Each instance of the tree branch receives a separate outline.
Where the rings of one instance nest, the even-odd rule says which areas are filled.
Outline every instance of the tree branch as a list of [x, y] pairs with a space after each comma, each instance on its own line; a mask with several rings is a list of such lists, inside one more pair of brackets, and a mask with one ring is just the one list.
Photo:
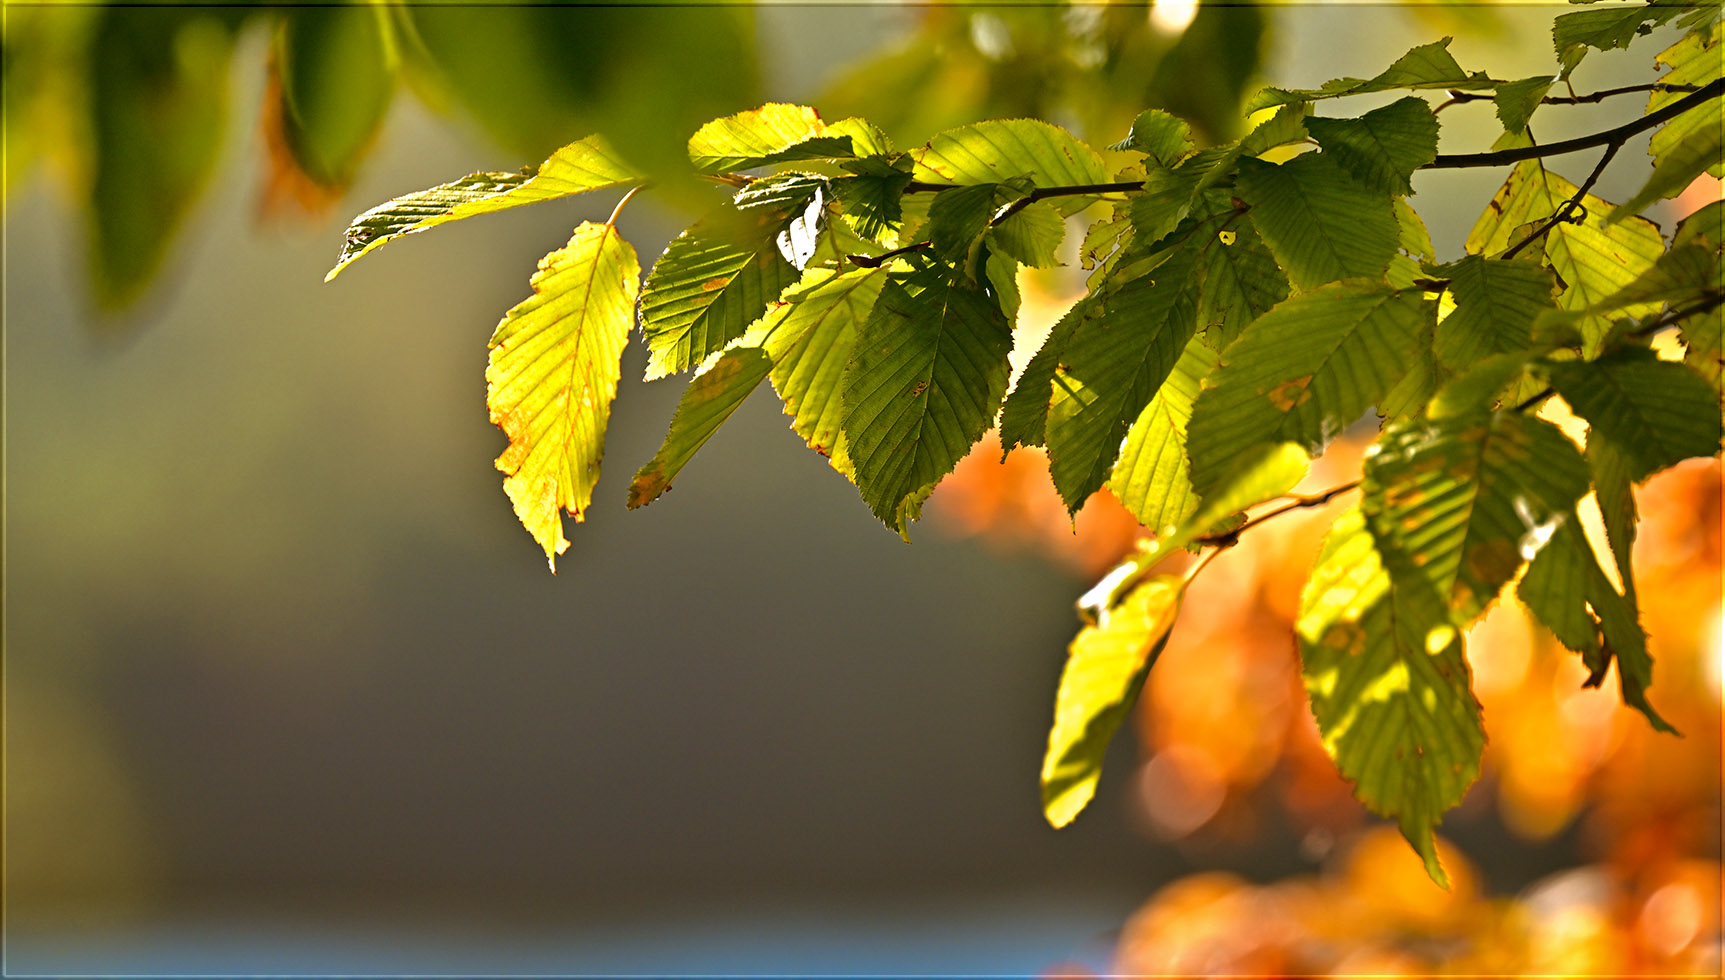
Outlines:
[[1525, 247], [1542, 238], [1558, 224], [1568, 220], [1575, 209], [1580, 208], [1581, 214], [1577, 221], [1585, 220], [1587, 210], [1582, 205], [1587, 193], [1596, 182], [1609, 162], [1624, 145], [1621, 140], [1607, 144], [1607, 149], [1590, 174], [1572, 197], [1559, 207], [1549, 220], [1525, 238], [1506, 251], [1501, 257], [1506, 260], [1511, 259]]
[[1640, 133], [1653, 128], [1684, 112], [1700, 106], [1725, 93], [1725, 79], [1718, 79], [1680, 99], [1623, 126], [1582, 137], [1544, 145], [1468, 154], [1439, 155], [1430, 163], [1419, 169], [1449, 169], [1502, 166], [1533, 158], [1560, 155], [1599, 146], [1619, 144]]
[[1223, 533], [1196, 538], [1194, 543], [1212, 545], [1220, 549], [1230, 548], [1237, 544], [1240, 536], [1246, 531], [1264, 522], [1296, 510], [1323, 506], [1339, 495], [1359, 488], [1361, 481], [1354, 480], [1312, 495], [1288, 494], [1290, 502], [1247, 520], [1238, 527]]
[[[1583, 95], [1549, 96], [1543, 97], [1540, 104], [1555, 105], [1569, 105], [1599, 103], [1610, 97], [1641, 92], [1694, 92], [1700, 90], [1699, 86], [1683, 83], [1648, 83], [1603, 90]], [[1495, 93], [1450, 91], [1448, 100], [1440, 108], [1452, 104], [1495, 100]]]

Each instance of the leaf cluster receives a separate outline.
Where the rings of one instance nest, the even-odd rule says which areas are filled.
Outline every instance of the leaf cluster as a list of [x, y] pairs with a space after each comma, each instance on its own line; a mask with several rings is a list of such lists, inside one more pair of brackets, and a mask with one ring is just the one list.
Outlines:
[[[1638, 211], [1721, 167], [1718, 7], [1678, 8], [1657, 1], [1643, 8], [1563, 14], [1553, 32], [1564, 79], [1589, 50], [1615, 47], [1678, 15], [1685, 34], [1659, 57], [1668, 70], [1639, 121], [1579, 142], [1613, 156], [1631, 133], [1653, 128], [1653, 170], [1643, 189], [1619, 208], [1588, 193], [1603, 164], [1580, 186], [1548, 171], [1528, 128], [1559, 76], [1503, 81], [1459, 67], [1443, 40], [1415, 48], [1372, 79], [1339, 79], [1312, 90], [1267, 89], [1247, 103], [1263, 120], [1239, 139], [1208, 145], [1178, 116], [1148, 109], [1116, 148], [1130, 163], [1121, 168], [1061, 128], [1037, 119], [994, 119], [949, 129], [906, 151], [862, 118], [826, 122], [812, 107], [775, 104], [708, 122], [688, 140], [688, 158], [712, 188], [708, 209], [642, 274], [612, 222], [582, 224], [566, 247], [542, 259], [531, 298], [509, 312], [492, 337], [489, 406], [511, 443], [497, 462], [518, 515], [552, 562], [565, 547], [560, 514], [582, 519], [597, 479], [622, 347], [638, 324], [651, 378], [693, 371], [662, 447], [628, 485], [629, 506], [644, 506], [670, 489], [691, 457], [753, 391], [769, 381], [798, 435], [855, 485], [867, 508], [902, 536], [942, 477], [997, 423], [1003, 447], [1046, 445], [1051, 479], [1071, 512], [1107, 486], [1155, 536], [1080, 601], [1087, 622], [1069, 652], [1043, 772], [1044, 809], [1061, 826], [1092, 798], [1105, 748], [1168, 637], [1189, 578], [1155, 572], [1162, 559], [1192, 547], [1226, 548], [1259, 521], [1357, 489], [1360, 499], [1333, 528], [1305, 587], [1296, 628], [1306, 687], [1326, 748], [1363, 803], [1394, 820], [1440, 882], [1433, 828], [1476, 778], [1485, 737], [1463, 650], [1463, 633], [1513, 583], [1522, 602], [1603, 681], [1614, 663], [1623, 699], [1666, 728], [1647, 698], [1653, 670], [1628, 557], [1635, 533], [1634, 484], [1671, 464], [1720, 451], [1721, 204], [1705, 206], [1667, 238]], [[569, 144], [529, 174], [480, 174], [383, 204], [356, 219], [336, 270], [387, 240], [473, 214], [646, 180], [600, 137]], [[1455, 259], [1440, 262], [1410, 197], [1420, 169], [1485, 164], [1511, 168]], [[1095, 273], [1014, 382], [1010, 363], [1020, 267], [1053, 265], [1071, 233]], [[1506, 133], [1489, 154], [1439, 155], [1439, 113], [1419, 91], [1493, 98]], [[1359, 483], [1293, 496], [1312, 456], [1357, 425], [1378, 426]], [[1402, 98], [1358, 116], [1317, 114], [1317, 107], [1354, 94], [1406, 91]], [[1577, 506], [1594, 494], [1609, 537], [1601, 553], [1583, 535]], [[1556, 398], [1588, 424], [1584, 447], [1541, 414]], [[1682, 361], [1657, 356], [1650, 341], [1674, 327]]]

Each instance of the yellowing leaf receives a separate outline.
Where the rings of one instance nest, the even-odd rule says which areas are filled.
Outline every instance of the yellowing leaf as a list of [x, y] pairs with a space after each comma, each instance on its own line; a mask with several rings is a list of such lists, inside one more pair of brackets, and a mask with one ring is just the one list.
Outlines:
[[1055, 716], [1041, 773], [1042, 801], [1046, 818], [1056, 828], [1069, 824], [1094, 796], [1107, 744], [1130, 710], [1149, 671], [1165, 645], [1178, 612], [1185, 585], [1178, 576], [1158, 576], [1142, 583], [1097, 624], [1084, 627], [1072, 642], [1056, 696]]
[[[792, 160], [849, 158], [855, 155], [851, 135], [827, 135], [827, 129], [816, 110], [806, 106], [770, 103], [759, 108], [714, 120], [702, 126], [689, 140], [688, 151], [691, 160], [701, 173], [718, 174]], [[853, 124], [845, 127], [860, 134], [862, 130]]]
[[491, 337], [487, 403], [491, 421], [506, 432], [511, 443], [495, 463], [506, 476], [504, 486], [523, 525], [543, 548], [554, 572], [556, 555], [567, 549], [559, 511], [565, 509], [580, 522], [598, 477], [609, 411], [620, 375], [620, 357], [631, 328], [640, 275], [635, 252], [611, 226], [587, 222], [578, 227], [567, 245], [543, 257], [532, 279], [534, 295], [509, 311]]

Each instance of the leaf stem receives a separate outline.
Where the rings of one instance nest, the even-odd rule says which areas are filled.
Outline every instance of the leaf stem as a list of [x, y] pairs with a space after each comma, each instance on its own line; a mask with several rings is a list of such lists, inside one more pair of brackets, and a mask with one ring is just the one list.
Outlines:
[[1237, 527], [1225, 532], [1196, 539], [1196, 543], [1213, 545], [1219, 550], [1234, 547], [1244, 532], [1267, 521], [1294, 511], [1326, 505], [1337, 496], [1358, 488], [1362, 481], [1354, 480], [1312, 495], [1288, 494], [1289, 502], [1246, 521]]
[[1604, 145], [1620, 144], [1637, 134], [1653, 128], [1684, 112], [1700, 106], [1725, 93], [1725, 79], [1718, 79], [1680, 99], [1629, 123], [1590, 135], [1540, 146], [1520, 147], [1479, 153], [1440, 155], [1420, 169], [1450, 169], [1501, 166], [1539, 157], [1560, 155]]
[[645, 185], [643, 184], [631, 187], [619, 201], [605, 224], [607, 228], [613, 227], [616, 220], [624, 208], [629, 202]]
[[877, 268], [889, 260], [903, 254], [930, 249], [933, 245], [928, 241], [922, 241], [873, 256], [858, 254], [850, 254], [846, 256], [849, 261], [862, 268]]

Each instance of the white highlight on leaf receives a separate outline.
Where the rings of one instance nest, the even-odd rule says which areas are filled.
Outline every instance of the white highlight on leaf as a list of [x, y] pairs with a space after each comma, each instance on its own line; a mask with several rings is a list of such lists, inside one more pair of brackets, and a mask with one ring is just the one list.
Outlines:
[[825, 199], [820, 189], [816, 188], [813, 196], [804, 213], [792, 221], [776, 238], [776, 244], [781, 255], [799, 271], [804, 270], [818, 248], [819, 222], [825, 206]]
[[1112, 570], [1080, 597], [1077, 603], [1080, 617], [1086, 622], [1100, 626], [1104, 625], [1115, 590], [1122, 582], [1140, 570], [1137, 562], [1127, 561]]
[[1183, 33], [1195, 19], [1198, 12], [1199, 0], [1155, 0], [1150, 9], [1149, 18], [1151, 27], [1158, 32], [1170, 36], [1177, 36]]
[[1518, 544], [1520, 558], [1524, 561], [1531, 561], [1548, 542], [1565, 521], [1565, 515], [1561, 512], [1555, 513], [1544, 522], [1537, 522], [1525, 498], [1518, 495], [1513, 502], [1516, 513], [1526, 529]]

